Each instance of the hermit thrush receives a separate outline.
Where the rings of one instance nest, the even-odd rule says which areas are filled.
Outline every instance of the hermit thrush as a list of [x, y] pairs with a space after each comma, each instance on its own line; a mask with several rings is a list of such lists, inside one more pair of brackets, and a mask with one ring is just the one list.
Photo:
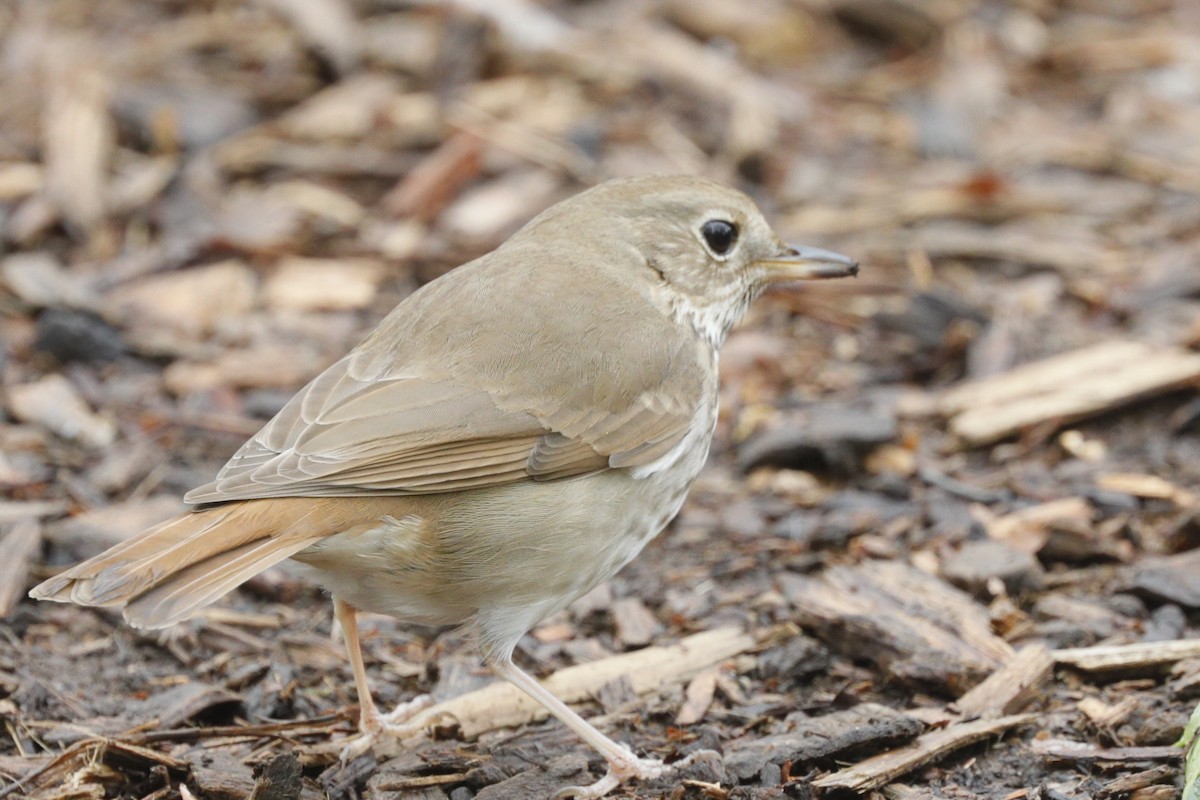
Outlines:
[[676, 515], [707, 454], [717, 415], [717, 352], [731, 326], [765, 287], [776, 282], [855, 275], [857, 264], [833, 252], [783, 245], [748, 196], [720, 185], [692, 177], [645, 177], [608, 182], [546, 210], [495, 251], [448, 273], [409, 296], [357, 347], [314, 379], [230, 459], [214, 481], [186, 495], [197, 510], [147, 531], [35, 587], [33, 597], [121, 608], [132, 626], [163, 627], [186, 617], [266, 568], [289, 557], [303, 563], [332, 594], [354, 673], [360, 704], [360, 730], [343, 755], [364, 751], [381, 733], [411, 732], [402, 722], [424, 704], [417, 700], [386, 716], [377, 711], [367, 686], [354, 618], [358, 609], [434, 624], [470, 623], [491, 669], [529, 694], [604, 755], [610, 768], [601, 781], [563, 791], [581, 797], [600, 797], [627, 778], [660, 776], [667, 768], [606, 737], [512, 663], [513, 647], [534, 624], [616, 573]]

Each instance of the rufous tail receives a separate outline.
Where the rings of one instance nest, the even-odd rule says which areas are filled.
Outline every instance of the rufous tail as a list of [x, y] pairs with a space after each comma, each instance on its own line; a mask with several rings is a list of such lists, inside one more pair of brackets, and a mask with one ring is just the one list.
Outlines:
[[148, 530], [38, 585], [29, 593], [32, 598], [92, 606], [123, 607], [125, 619], [134, 627], [161, 628], [182, 620], [265, 569], [301, 551], [332, 532], [327, 526], [314, 524], [312, 499], [291, 498], [235, 502], [185, 514]]

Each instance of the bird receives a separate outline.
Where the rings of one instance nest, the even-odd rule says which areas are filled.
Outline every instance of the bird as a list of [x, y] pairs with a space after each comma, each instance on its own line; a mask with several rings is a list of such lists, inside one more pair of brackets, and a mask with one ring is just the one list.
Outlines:
[[357, 614], [368, 611], [418, 623], [465, 626], [492, 672], [527, 693], [605, 758], [608, 772], [592, 784], [564, 788], [560, 796], [600, 798], [628, 780], [658, 778], [677, 766], [641, 756], [599, 731], [513, 662], [518, 640], [537, 623], [614, 575], [672, 520], [706, 460], [718, 414], [718, 352], [729, 331], [760, 293], [774, 284], [857, 275], [858, 263], [842, 254], [784, 243], [748, 195], [703, 177], [657, 175], [609, 180], [549, 207], [494, 250], [427, 283], [399, 303], [362, 342], [310, 381], [206, 483], [184, 497], [193, 509], [48, 579], [29, 592], [36, 599], [122, 609], [128, 625], [158, 629], [180, 622], [270, 566], [290, 558], [330, 593], [345, 643], [359, 701], [358, 733], [346, 740], [343, 759], [365, 752], [382, 736], [412, 734], [411, 721], [430, 701], [420, 697], [384, 715], [373, 702], [358, 641]]

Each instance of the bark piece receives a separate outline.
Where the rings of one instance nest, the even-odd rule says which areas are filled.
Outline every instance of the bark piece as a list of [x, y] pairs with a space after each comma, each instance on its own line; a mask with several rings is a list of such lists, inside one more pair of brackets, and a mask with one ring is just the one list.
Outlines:
[[648, 645], [662, 628], [657, 619], [638, 597], [626, 597], [613, 602], [610, 610], [616, 629], [618, 639], [628, 647], [636, 647]]
[[1040, 564], [1033, 555], [1013, 548], [1002, 542], [991, 540], [967, 542], [958, 550], [945, 558], [941, 566], [942, 575], [953, 583], [977, 595], [985, 591], [993, 579], [999, 579], [1010, 594], [1016, 595], [1035, 590], [1041, 586], [1044, 575]]
[[795, 604], [802, 623], [816, 630], [820, 639], [843, 654], [873, 662], [906, 683], [957, 696], [1011, 658], [1012, 648], [992, 633], [986, 611], [958, 589], [904, 564], [867, 562], [855, 567], [834, 567], [813, 578], [784, 573], [778, 580], [786, 596]]
[[413, 217], [427, 223], [436, 219], [467, 183], [478, 176], [482, 160], [482, 142], [472, 134], [461, 132], [448, 138], [429, 156], [412, 169], [381, 201], [382, 208], [395, 217]]
[[739, 780], [749, 780], [758, 775], [766, 764], [782, 765], [786, 762], [807, 762], [830, 758], [844, 752], [866, 746], [891, 746], [914, 739], [924, 728], [919, 721], [891, 709], [871, 703], [866, 703], [849, 710], [801, 720], [787, 733], [763, 737], [754, 735], [727, 745], [724, 761], [727, 771]]
[[685, 700], [676, 716], [675, 724], [679, 726], [691, 725], [702, 720], [714, 698], [719, 673], [715, 670], [710, 669], [700, 673], [692, 679], [685, 692]]
[[1052, 675], [1054, 659], [1046, 647], [1040, 644], [1031, 644], [1018, 651], [1006, 664], [964, 695], [953, 705], [966, 716], [996, 716], [1014, 713], [1039, 694], [1044, 683]]
[[189, 784], [203, 792], [203, 796], [215, 800], [243, 800], [254, 792], [256, 784], [252, 769], [224, 750], [201, 749], [191, 754], [192, 766]]
[[1180, 348], [1155, 346], [1131, 340], [1113, 340], [1018, 367], [1005, 373], [964, 384], [949, 391], [941, 399], [938, 410], [949, 419], [949, 430], [970, 445], [989, 444], [1037, 424], [1050, 423], [1056, 426], [1109, 410], [1139, 399], [1175, 389], [1200, 379], [1200, 355]]
[[1035, 753], [1052, 759], [1066, 761], [1093, 761], [1116, 762], [1145, 761], [1171, 761], [1182, 759], [1185, 753], [1183, 749], [1170, 746], [1118, 747], [1106, 748], [1089, 743], [1063, 739], [1034, 739], [1028, 746]]
[[1128, 569], [1128, 590], [1155, 601], [1170, 603], [1193, 609], [1200, 608], [1200, 549], [1161, 558], [1146, 559]]
[[94, 412], [68, 379], [59, 374], [51, 374], [35, 382], [10, 387], [8, 391], [8, 406], [13, 415], [20, 420], [42, 427], [58, 436], [95, 448], [101, 448], [111, 443], [116, 437], [116, 426], [111, 419]]
[[1096, 794], [1097, 800], [1107, 800], [1111, 798], [1125, 796], [1137, 790], [1160, 784], [1170, 784], [1174, 790], [1174, 780], [1179, 771], [1169, 766], [1159, 766], [1150, 769], [1119, 777], [1104, 785]]
[[0, 619], [4, 619], [25, 594], [29, 570], [39, 551], [41, 540], [41, 530], [37, 522], [28, 518], [18, 522], [0, 537], [0, 550], [3, 554], [0, 564]]
[[477, 800], [523, 800], [534, 797], [550, 797], [558, 790], [568, 785], [585, 785], [591, 783], [593, 779], [589, 776], [586, 758], [579, 754], [573, 753], [555, 759], [544, 767], [527, 770], [498, 783], [485, 787], [475, 796]]
[[[236, 260], [228, 260], [219, 263], [146, 277], [118, 287], [107, 295], [104, 302], [106, 314], [110, 319], [136, 328], [163, 327], [190, 335], [206, 334], [212, 331], [221, 318], [244, 314], [250, 310], [256, 300], [257, 282], [255, 274], [246, 263]], [[250, 215], [257, 220], [261, 209], [255, 206]]]
[[242, 698], [237, 694], [222, 688], [202, 683], [187, 683], [148, 698], [137, 706], [130, 715], [131, 719], [141, 721], [148, 719], [156, 719], [160, 730], [178, 727], [200, 715], [210, 713], [221, 707], [242, 707]]
[[1056, 663], [1070, 666], [1085, 671], [1133, 670], [1168, 665], [1184, 659], [1200, 657], [1200, 639], [1185, 639], [1171, 642], [1141, 642], [1123, 645], [1100, 645], [1089, 647], [1060, 649], [1053, 653]]
[[1013, 727], [1036, 719], [1038, 715], [1026, 714], [957, 724], [922, 735], [913, 746], [880, 754], [851, 767], [816, 780], [812, 785], [824, 789], [838, 789], [862, 792], [881, 787], [898, 777], [970, 744], [1004, 732]]
[[831, 404], [813, 408], [801, 414], [794, 415], [772, 428], [755, 435], [740, 448], [739, 467], [746, 472], [765, 466], [821, 472], [853, 473], [862, 457], [873, 448], [894, 440], [897, 436], [898, 426], [895, 415], [885, 412], [851, 408]]
[[289, 751], [275, 756], [263, 765], [256, 778], [254, 787], [248, 800], [299, 800], [302, 793], [302, 777], [301, 766], [295, 752]]
[[353, 310], [365, 308], [373, 302], [380, 284], [385, 276], [383, 263], [369, 259], [326, 259], [290, 258], [284, 260], [264, 286], [264, 299], [273, 309], [298, 311]]

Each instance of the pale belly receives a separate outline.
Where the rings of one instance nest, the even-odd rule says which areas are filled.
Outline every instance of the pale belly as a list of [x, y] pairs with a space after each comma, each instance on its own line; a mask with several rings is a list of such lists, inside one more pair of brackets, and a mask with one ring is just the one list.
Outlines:
[[707, 456], [713, 421], [705, 417], [693, 440], [659, 470], [638, 476], [629, 470], [613, 470], [574, 479], [543, 483], [528, 481], [463, 493], [397, 498], [397, 512], [372, 531], [332, 536], [295, 557], [312, 569], [313, 576], [335, 595], [364, 610], [435, 624], [474, 623], [485, 646], [510, 647], [529, 627], [611, 577], [642, 550], [676, 515]]

